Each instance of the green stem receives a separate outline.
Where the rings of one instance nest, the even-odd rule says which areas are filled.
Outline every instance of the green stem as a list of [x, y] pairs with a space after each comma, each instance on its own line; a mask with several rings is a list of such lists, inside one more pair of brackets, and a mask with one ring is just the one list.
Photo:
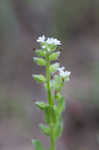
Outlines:
[[51, 138], [50, 136], [51, 142], [51, 150], [55, 150], [56, 148], [55, 138], [54, 134], [54, 130], [53, 126], [54, 125], [50, 126], [51, 130]]
[[50, 83], [50, 72], [49, 67], [50, 69], [50, 64], [49, 55], [46, 56], [47, 61], [46, 66], [46, 73], [47, 79], [47, 83], [48, 97], [48, 101], [51, 106], [53, 106], [53, 102], [51, 94]]
[[[46, 60], [46, 73], [47, 83], [48, 97], [48, 102], [50, 106], [53, 106], [54, 105], [51, 93], [50, 82], [50, 63], [49, 56], [47, 53]], [[51, 150], [55, 150], [56, 149], [55, 146], [56, 148], [55, 143], [55, 138], [54, 131], [54, 127], [53, 123], [50, 122], [50, 127], [51, 133], [50, 137], [51, 143]], [[51, 115], [51, 114], [50, 113], [50, 115]]]

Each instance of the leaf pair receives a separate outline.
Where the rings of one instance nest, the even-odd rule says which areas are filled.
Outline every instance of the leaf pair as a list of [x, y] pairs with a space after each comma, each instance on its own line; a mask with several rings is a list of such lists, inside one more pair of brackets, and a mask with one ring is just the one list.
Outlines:
[[[36, 62], [38, 65], [42, 66], [46, 66], [46, 60], [44, 58], [40, 58], [45, 56], [46, 58], [46, 51], [42, 50], [36, 50], [37, 55], [42, 57], [35, 57], [33, 58], [34, 62]], [[60, 55], [60, 52], [56, 52], [54, 53], [53, 53], [49, 56], [49, 60], [52, 61], [53, 61], [57, 60]]]
[[45, 112], [45, 115], [46, 123], [50, 124], [48, 123], [51, 123], [49, 122], [56, 123], [56, 112], [53, 106], [51, 106], [48, 104], [44, 102], [36, 102], [36, 104], [35, 102], [36, 106]]
[[39, 51], [39, 49], [35, 51], [37, 55], [37, 56], [44, 57], [46, 56], [46, 51], [40, 49]]

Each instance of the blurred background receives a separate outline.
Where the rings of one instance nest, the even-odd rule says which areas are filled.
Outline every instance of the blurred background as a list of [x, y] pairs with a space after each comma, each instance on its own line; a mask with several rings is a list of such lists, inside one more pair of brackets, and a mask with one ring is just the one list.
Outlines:
[[57, 144], [57, 150], [99, 150], [99, 0], [29, 0], [0, 0], [0, 150], [33, 150], [32, 143], [32, 138], [39, 138], [46, 147], [50, 144], [48, 140], [45, 136], [43, 136], [38, 126], [39, 122], [45, 119], [42, 112], [35, 108], [34, 101], [37, 100], [46, 100], [46, 95], [42, 85], [37, 84], [34, 80], [31, 79], [32, 74], [35, 73], [44, 72], [44, 68], [40, 68], [33, 63], [32, 62], [33, 53], [32, 48], [34, 47], [38, 48], [39, 47], [36, 41], [37, 37], [43, 34], [47, 36], [47, 37], [51, 36], [57, 38], [63, 42], [62, 50], [63, 48], [60, 60], [60, 63], [66, 67], [66, 69], [72, 72], [71, 81], [66, 84], [64, 88], [63, 93], [66, 98], [66, 110], [63, 114], [64, 124], [64, 131], [62, 136], [59, 140]]

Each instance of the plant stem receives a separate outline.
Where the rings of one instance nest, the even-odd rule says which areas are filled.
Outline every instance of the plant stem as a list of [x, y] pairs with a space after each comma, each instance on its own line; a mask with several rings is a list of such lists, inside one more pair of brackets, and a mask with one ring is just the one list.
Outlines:
[[50, 69], [49, 71], [50, 64], [49, 55], [47, 53], [46, 59], [47, 63], [46, 61], [46, 73], [47, 79], [47, 83], [48, 97], [48, 101], [51, 106], [53, 106], [53, 101], [51, 95], [50, 82]]
[[[47, 84], [48, 96], [48, 102], [50, 106], [53, 106], [54, 105], [53, 100], [51, 94], [50, 81], [50, 65], [49, 54], [47, 54], [46, 59], [46, 74], [47, 82], [46, 80]], [[50, 137], [51, 143], [51, 149], [49, 150], [55, 150], [56, 149], [55, 146], [55, 141], [54, 130], [54, 126], [52, 122], [50, 122], [50, 127], [51, 133]], [[50, 113], [50, 115], [51, 115], [51, 114]]]
[[55, 149], [56, 145], [55, 147], [55, 141], [54, 130], [53, 126], [54, 125], [50, 126], [51, 130], [51, 138], [50, 136], [51, 140], [51, 150], [55, 150], [56, 148]]

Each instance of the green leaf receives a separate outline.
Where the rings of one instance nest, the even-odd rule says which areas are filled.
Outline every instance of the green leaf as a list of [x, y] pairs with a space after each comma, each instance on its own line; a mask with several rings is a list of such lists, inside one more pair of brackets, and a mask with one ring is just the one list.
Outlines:
[[33, 146], [34, 144], [34, 149], [37, 150], [45, 150], [43, 146], [42, 145], [39, 140], [32, 140]]
[[47, 123], [49, 124], [50, 122], [55, 123], [56, 123], [56, 111], [53, 106], [48, 106], [47, 108], [46, 106], [45, 113], [45, 118]]
[[61, 89], [61, 81], [62, 81], [60, 77], [61, 76], [55, 75], [54, 78], [54, 80], [52, 80], [52, 86], [58, 93]]
[[57, 116], [56, 111], [54, 108], [55, 107], [50, 107], [51, 118], [51, 122], [56, 123], [56, 114]]
[[60, 100], [62, 96], [60, 92], [56, 92], [55, 97], [55, 99], [59, 101]]
[[37, 50], [35, 51], [38, 56], [44, 57], [46, 54], [47, 53], [43, 50]]
[[46, 65], [46, 61], [42, 58], [34, 57], [33, 60], [34, 58], [34, 63], [35, 61], [38, 65], [42, 66], [45, 66]]
[[50, 51], [55, 51], [57, 47], [56, 45], [49, 45], [49, 48], [52, 50]]
[[50, 131], [49, 127], [46, 126], [42, 124], [40, 124], [40, 127], [43, 133], [48, 136], [50, 135]]
[[44, 76], [40, 74], [40, 75], [35, 74], [34, 76], [33, 74], [34, 79], [40, 83], [44, 83], [46, 80]]
[[45, 119], [46, 123], [48, 123], [49, 125], [50, 121], [50, 107], [49, 106], [45, 108]]
[[50, 72], [52, 73], [56, 72], [58, 67], [59, 67], [59, 63], [55, 63], [51, 65], [50, 66]]
[[60, 55], [60, 52], [54, 52], [56, 53], [52, 53], [49, 57], [50, 61], [52, 61], [57, 60]]
[[56, 90], [56, 91], [60, 92], [63, 86], [63, 82], [61, 77], [59, 75], [55, 75], [54, 78], [55, 79], [54, 82], [54, 87]]
[[55, 134], [56, 138], [59, 138], [62, 134], [63, 129], [63, 125], [62, 120], [60, 121], [58, 121], [55, 128]]
[[59, 114], [60, 114], [64, 111], [65, 105], [64, 97], [63, 97], [58, 101], [57, 112]]
[[36, 104], [36, 106], [42, 110], [46, 110], [48, 108], [48, 104], [45, 104], [47, 103], [37, 101], [35, 104]]

